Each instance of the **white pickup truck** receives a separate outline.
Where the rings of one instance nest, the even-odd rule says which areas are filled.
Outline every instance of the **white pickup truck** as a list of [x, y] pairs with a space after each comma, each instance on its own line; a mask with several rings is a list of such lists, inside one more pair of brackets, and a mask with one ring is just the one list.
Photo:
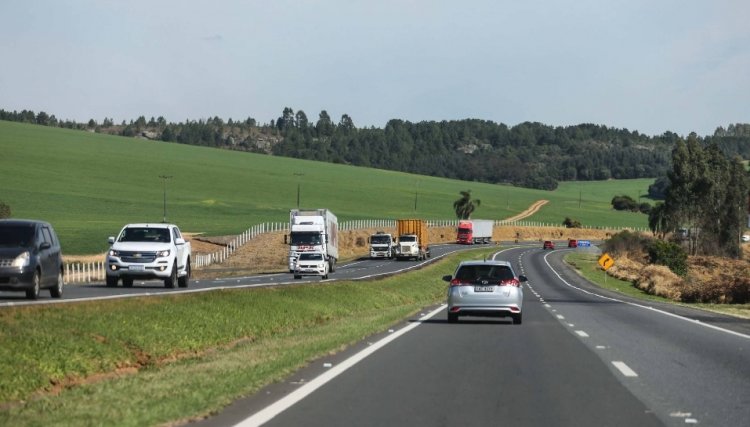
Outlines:
[[191, 245], [183, 237], [178, 227], [172, 224], [147, 224], [129, 224], [123, 227], [117, 238], [109, 237], [108, 241], [111, 246], [106, 256], [106, 285], [111, 287], [116, 286], [121, 278], [124, 287], [132, 287], [134, 279], [162, 279], [166, 288], [188, 287], [191, 271]]

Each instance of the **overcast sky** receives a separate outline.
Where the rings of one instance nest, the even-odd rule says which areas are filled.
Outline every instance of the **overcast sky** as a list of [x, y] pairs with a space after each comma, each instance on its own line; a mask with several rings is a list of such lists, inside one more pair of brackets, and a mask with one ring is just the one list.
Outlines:
[[284, 107], [303, 111], [313, 123], [325, 109], [336, 123], [346, 113], [357, 127], [383, 127], [392, 117], [412, 121], [477, 118], [512, 125], [531, 120], [558, 127], [591, 122], [657, 136], [668, 130], [685, 136], [692, 131], [704, 136], [729, 123], [750, 123], [750, 0], [494, 0], [480, 1], [400, 0], [262, 1], [124, 0], [0, 0], [0, 109], [11, 110], [31, 109], [78, 121], [108, 117], [118, 121], [162, 116], [173, 122], [213, 117], [240, 120], [252, 117], [264, 124], [280, 116]]

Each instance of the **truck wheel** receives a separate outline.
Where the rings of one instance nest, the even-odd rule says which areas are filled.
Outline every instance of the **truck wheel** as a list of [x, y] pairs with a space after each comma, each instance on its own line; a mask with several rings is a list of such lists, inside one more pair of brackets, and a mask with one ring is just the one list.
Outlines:
[[34, 274], [33, 278], [32, 287], [31, 289], [26, 290], [26, 295], [27, 299], [35, 300], [38, 299], [40, 291], [40, 282], [41, 280], [40, 273], [37, 269]]
[[179, 287], [183, 288], [187, 288], [188, 287], [191, 274], [191, 267], [189, 259], [185, 268], [185, 273], [187, 273], [183, 276], [178, 278], [178, 283]]
[[177, 276], [176, 265], [173, 265], [173, 267], [171, 270], [170, 276], [166, 279], [164, 281], [165, 287], [168, 288], [175, 288], [177, 285]]
[[50, 288], [50, 293], [53, 298], [61, 298], [63, 293], [64, 279], [62, 271], [61, 270], [58, 274], [57, 280], [55, 286], [52, 288]]
[[123, 285], [123, 287], [127, 287], [129, 288], [133, 286], [134, 279], [133, 278], [129, 278], [125, 277], [122, 279]]
[[118, 277], [114, 276], [106, 276], [106, 286], [109, 287], [116, 287], [118, 283]]
[[335, 266], [336, 260], [334, 257], [331, 262], [329, 264], [329, 271], [331, 272], [335, 272]]

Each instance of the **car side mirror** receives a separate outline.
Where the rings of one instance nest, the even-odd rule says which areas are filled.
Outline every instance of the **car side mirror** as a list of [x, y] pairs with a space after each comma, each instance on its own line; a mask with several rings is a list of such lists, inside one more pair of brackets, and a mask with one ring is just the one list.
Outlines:
[[524, 275], [520, 275], [519, 277], [519, 281], [522, 282], [527, 282], [528, 280], [526, 276]]
[[285, 234], [284, 237], [284, 244], [288, 244], [288, 235]]
[[51, 244], [48, 242], [42, 242], [40, 245], [40, 250], [43, 250], [51, 248]]
[[184, 239], [185, 238], [176, 238], [175, 241], [175, 245], [184, 245], [186, 243]]
[[448, 282], [450, 282], [452, 280], [452, 276], [450, 275], [446, 275], [442, 277], [442, 280]]
[[113, 236], [109, 236], [111, 237], [108, 237], [108, 243], [110, 244], [114, 244], [115, 242], [115, 238]]

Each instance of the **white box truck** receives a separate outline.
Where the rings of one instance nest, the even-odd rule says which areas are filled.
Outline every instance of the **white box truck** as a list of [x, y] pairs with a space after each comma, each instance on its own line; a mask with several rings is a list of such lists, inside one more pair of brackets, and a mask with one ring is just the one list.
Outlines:
[[303, 252], [319, 252], [323, 254], [329, 265], [329, 271], [334, 273], [336, 262], [338, 258], [338, 223], [337, 218], [331, 211], [324, 209], [305, 210], [301, 209], [290, 209], [290, 232], [287, 241], [289, 245], [288, 268], [290, 273], [294, 273], [299, 254]]

